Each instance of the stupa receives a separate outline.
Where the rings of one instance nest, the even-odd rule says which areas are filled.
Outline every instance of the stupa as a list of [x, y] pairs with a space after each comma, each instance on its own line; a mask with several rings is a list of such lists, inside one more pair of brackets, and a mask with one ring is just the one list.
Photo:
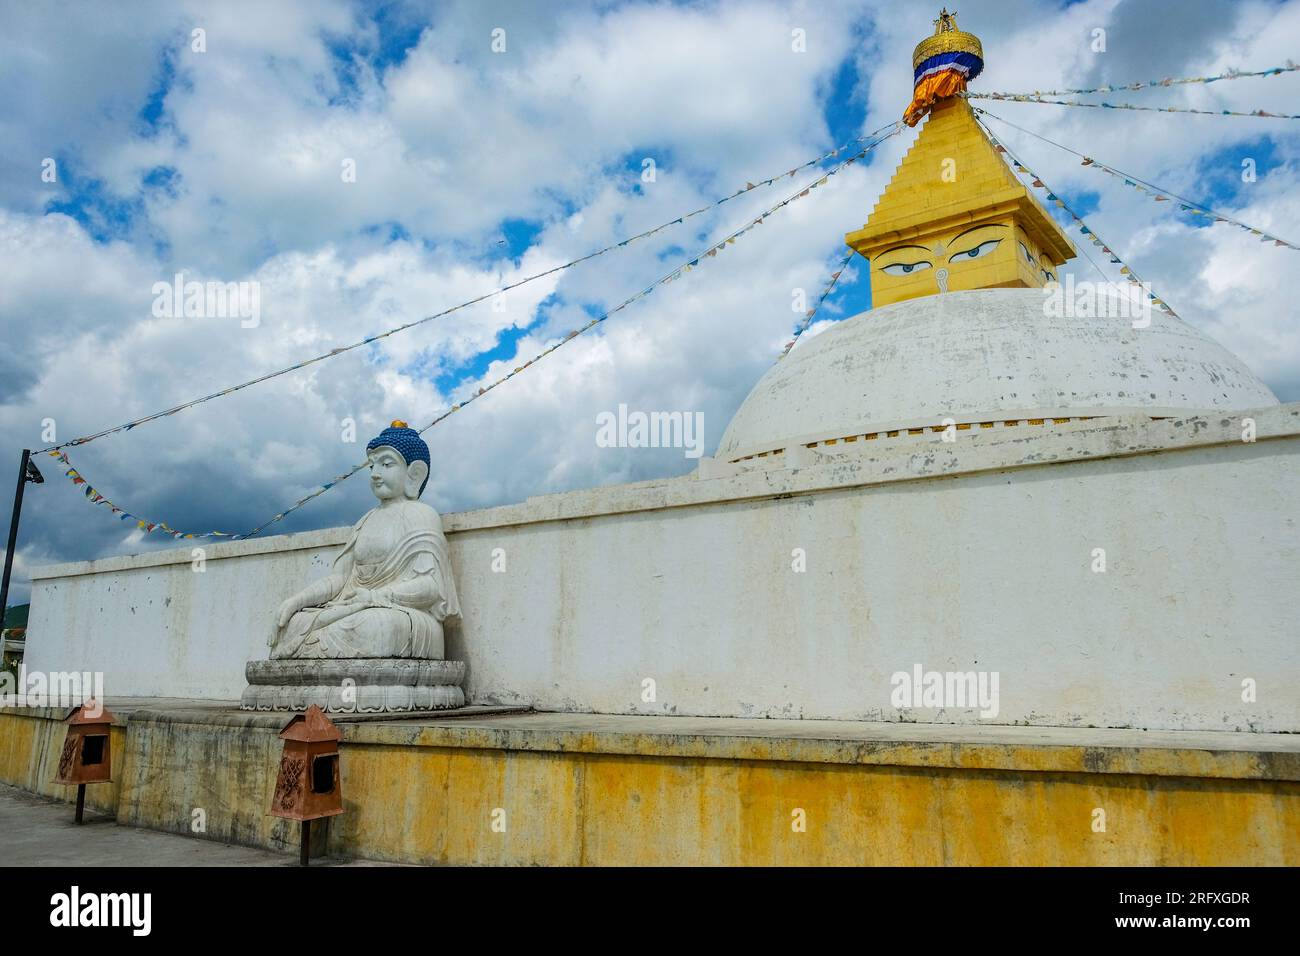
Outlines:
[[863, 228], [846, 234], [845, 242], [869, 261], [873, 309], [837, 324], [794, 350], [761, 379], [734, 416], [721, 441], [716, 457], [728, 462], [753, 462], [800, 447], [826, 447], [842, 442], [893, 440], [943, 431], [1056, 425], [1107, 416], [1138, 414], [1154, 419], [1278, 404], [1272, 392], [1236, 356], [1180, 319], [1155, 309], [1134, 323], [1131, 304], [1151, 309], [1144, 297], [1133, 298], [1124, 287], [1102, 288], [1093, 314], [1079, 315], [1064, 307], [1057, 269], [1076, 254], [1063, 229], [1012, 172], [959, 94], [983, 66], [979, 39], [957, 29], [954, 15], [943, 12], [934, 35], [918, 44], [913, 57], [917, 94], [906, 114], [910, 123], [925, 122]]

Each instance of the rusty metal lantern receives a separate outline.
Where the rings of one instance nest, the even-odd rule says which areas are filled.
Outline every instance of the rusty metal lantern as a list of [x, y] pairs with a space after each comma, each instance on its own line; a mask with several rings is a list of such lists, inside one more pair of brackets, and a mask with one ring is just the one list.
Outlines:
[[310, 848], [310, 821], [343, 813], [340, 778], [339, 755], [340, 730], [317, 705], [313, 705], [303, 714], [294, 716], [278, 735], [284, 742], [270, 814], [287, 819], [300, 821], [302, 838], [300, 864], [307, 865]]
[[78, 786], [75, 820], [79, 825], [83, 822], [85, 786], [90, 783], [111, 782], [111, 727], [114, 716], [106, 708], [97, 705], [93, 698], [73, 709], [66, 720], [67, 732], [54, 783]]

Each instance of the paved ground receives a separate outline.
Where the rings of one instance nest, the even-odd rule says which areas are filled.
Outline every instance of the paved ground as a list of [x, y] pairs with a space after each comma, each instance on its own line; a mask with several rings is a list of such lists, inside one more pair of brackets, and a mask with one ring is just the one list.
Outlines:
[[[87, 810], [82, 826], [75, 825], [73, 804], [56, 802], [10, 786], [0, 785], [0, 865], [20, 867], [43, 866], [298, 866], [298, 854], [286, 854], [118, 825], [113, 819]], [[312, 860], [311, 866], [382, 865], [366, 861], [335, 861], [324, 858]]]

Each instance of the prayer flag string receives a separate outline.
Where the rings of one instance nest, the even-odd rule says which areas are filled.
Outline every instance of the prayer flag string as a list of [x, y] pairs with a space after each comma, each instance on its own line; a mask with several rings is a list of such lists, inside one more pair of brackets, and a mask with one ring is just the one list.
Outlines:
[[874, 140], [868, 148], [872, 148], [899, 128], [900, 121], [895, 121], [784, 172], [756, 182], [748, 182], [735, 192], [645, 231], [563, 264], [516, 281], [441, 311], [398, 326], [377, 334], [227, 388], [182, 403], [167, 409], [61, 443], [37, 449], [36, 454], [82, 445], [112, 434], [129, 431], [139, 426], [301, 369], [442, 317], [537, 280], [565, 270], [655, 234], [715, 208], [753, 190], [771, 185], [787, 177], [793, 177], [802, 170], [837, 157], [857, 144]]
[[1138, 286], [1146, 296], [1150, 303], [1172, 317], [1178, 318], [1177, 314], [1167, 303], [1152, 292], [1148, 284], [1137, 275], [1084, 221], [1062, 198], [1049, 187], [1041, 177], [1016, 157], [994, 137], [983, 120], [976, 116], [976, 120], [989, 138], [996, 151], [1005, 154], [1017, 172], [1029, 177], [1033, 188], [1045, 191], [1045, 200], [1064, 210], [1078, 227], [1081, 235], [1104, 253], [1110, 256], [1110, 263], [1121, 266], [1119, 272], [1129, 282]]
[[199, 533], [189, 533], [175, 529], [160, 521], [151, 521], [120, 508], [104, 495], [95, 489], [81, 473], [73, 467], [66, 453], [59, 449], [55, 449], [45, 452], [66, 466], [65, 474], [76, 488], [84, 485], [83, 493], [87, 500], [96, 505], [107, 507], [112, 515], [131, 523], [147, 534], [157, 531], [165, 535], [178, 539], [188, 539], [212, 537], [239, 538], [238, 534], [228, 532], [214, 531]]
[[1228, 110], [1209, 110], [1181, 107], [1168, 107], [1110, 103], [1106, 102], [1092, 103], [1075, 100], [1056, 100], [1021, 94], [1013, 95], [999, 94], [964, 93], [965, 98], [1028, 103], [1122, 110], [1151, 111], [1167, 113], [1182, 113], [1208, 115], [1287, 119], [1300, 119], [1300, 114], [1285, 114], [1268, 112], [1261, 109], [1247, 112]]
[[1018, 96], [1028, 96], [1037, 97], [1105, 93], [1134, 90], [1152, 87], [1168, 87], [1176, 85], [1197, 84], [1206, 84], [1219, 81], [1255, 77], [1269, 77], [1300, 70], [1300, 66], [1289, 60], [1284, 66], [1258, 71], [1242, 71], [1234, 70], [1218, 75], [1200, 77], [1170, 78], [1127, 84], [1071, 89], [1037, 91], [1027, 94], [1005, 93], [991, 93], [971, 94], [989, 98], [1013, 99]]
[[776, 360], [778, 362], [785, 358], [794, 347], [800, 337], [810, 326], [818, 310], [835, 287], [840, 277], [856, 250], [850, 249], [849, 253], [843, 258], [838, 267], [831, 275], [828, 283], [821, 294], [813, 308], [807, 310], [805, 314], [793, 331], [793, 338], [786, 343], [782, 351]]
[[[746, 224], [605, 313], [593, 319], [579, 329], [570, 331], [558, 341], [506, 375], [479, 389], [461, 402], [453, 405], [418, 431], [422, 434], [431, 429], [476, 399], [509, 380], [569, 342], [593, 328], [636, 301], [652, 293], [657, 287], [678, 280], [685, 274], [700, 266], [705, 259], [714, 257], [738, 239], [764, 223], [768, 217], [791, 203], [809, 195], [811, 191], [827, 183], [831, 177], [856, 162], [881, 143], [902, 129], [901, 121], [888, 126], [889, 131], [853, 156], [833, 168], [817, 180], [768, 209]], [[292, 506], [242, 537], [252, 537], [328, 490], [331, 485], [326, 485], [297, 501]], [[360, 463], [335, 482], [350, 476], [365, 467], [367, 463]]]
[[1173, 202], [1183, 211], [1219, 223], [1233, 225], [1260, 238], [1260, 242], [1271, 242], [1276, 246], [1300, 251], [1300, 245], [1280, 238], [1236, 219], [1194, 202], [1130, 174], [1093, 159], [1073, 149], [1002, 118], [985, 110], [975, 107], [974, 112], [998, 121], [1080, 158], [1083, 166], [1101, 171], [1121, 181], [1124, 185], [1152, 198], [1156, 202]]
[[[447, 409], [418, 431], [424, 433], [473, 401], [517, 375], [580, 335], [591, 329], [638, 300], [649, 295], [659, 286], [675, 281], [700, 266], [705, 259], [713, 258], [779, 210], [826, 184], [831, 177], [856, 162], [881, 143], [901, 130], [902, 122], [895, 122], [884, 128], [888, 131], [855, 154], [832, 168], [819, 178], [763, 212], [755, 218], [608, 311], [567, 334], [531, 359]], [[221, 531], [189, 532], [176, 529], [161, 521], [151, 521], [120, 508], [89, 484], [87, 480], [70, 462], [63, 445], [43, 450], [67, 466], [65, 474], [75, 486], [85, 485], [85, 496], [96, 505], [105, 505], [123, 521], [130, 521], [147, 534], [157, 531], [177, 539], [218, 538], [244, 539], [251, 538], [366, 467], [367, 463], [363, 462], [336, 476], [256, 528], [241, 534]], [[801, 167], [797, 167], [782, 176], [793, 176]], [[829, 286], [822, 299], [831, 291]]]

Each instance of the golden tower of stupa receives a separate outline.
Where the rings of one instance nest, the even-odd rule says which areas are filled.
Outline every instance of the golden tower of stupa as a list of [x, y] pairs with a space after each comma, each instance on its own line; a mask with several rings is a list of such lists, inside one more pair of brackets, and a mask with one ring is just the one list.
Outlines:
[[907, 115], [913, 121], [928, 113], [920, 132], [862, 229], [846, 234], [846, 243], [869, 260], [873, 307], [944, 292], [985, 288], [1037, 288], [1055, 279], [1058, 266], [1076, 255], [1074, 246], [1058, 224], [1018, 180], [979, 125], [968, 102], [957, 94], [964, 90], [967, 73], [974, 77], [982, 66], [982, 50], [978, 37], [956, 30], [955, 14], [941, 13], [935, 32], [914, 50], [917, 96]]

